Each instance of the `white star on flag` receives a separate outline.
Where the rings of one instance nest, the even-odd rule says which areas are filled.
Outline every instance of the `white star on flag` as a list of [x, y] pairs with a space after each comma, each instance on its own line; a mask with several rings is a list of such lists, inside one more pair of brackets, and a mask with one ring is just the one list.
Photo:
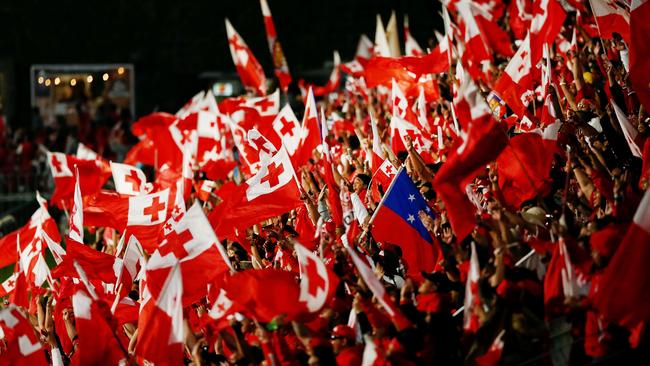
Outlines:
[[411, 214], [409, 214], [407, 220], [408, 221], [412, 224], [415, 221], [415, 217]]
[[415, 200], [415, 196], [416, 195], [410, 194], [408, 198], [409, 201], [413, 202]]

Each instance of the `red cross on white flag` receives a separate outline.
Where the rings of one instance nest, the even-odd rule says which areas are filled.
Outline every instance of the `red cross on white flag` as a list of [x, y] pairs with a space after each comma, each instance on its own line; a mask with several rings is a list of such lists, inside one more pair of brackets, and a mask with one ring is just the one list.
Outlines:
[[147, 182], [145, 174], [138, 168], [125, 164], [111, 162], [110, 164], [116, 191], [121, 194], [132, 195], [137, 195], [142, 194], [145, 190], [145, 186]]
[[146, 226], [159, 224], [165, 221], [167, 214], [167, 206], [169, 199], [169, 189], [164, 190], [147, 195], [134, 196], [129, 198], [128, 221], [127, 226], [142, 225]]
[[296, 117], [290, 105], [286, 104], [278, 114], [273, 122], [273, 128], [280, 138], [281, 138], [282, 144], [286, 149], [290, 156], [294, 155], [300, 143], [300, 122]]
[[47, 154], [48, 162], [50, 166], [52, 172], [52, 176], [56, 178], [59, 177], [70, 177], [74, 175], [68, 164], [67, 158], [66, 154], [57, 152], [48, 152]]
[[330, 289], [330, 284], [328, 272], [326, 267], [320, 258], [299, 243], [295, 243], [294, 248], [296, 252], [300, 268], [300, 275], [301, 279], [300, 286], [300, 301], [305, 302], [308, 309], [312, 312], [316, 312], [320, 310], [326, 302], [328, 293]]

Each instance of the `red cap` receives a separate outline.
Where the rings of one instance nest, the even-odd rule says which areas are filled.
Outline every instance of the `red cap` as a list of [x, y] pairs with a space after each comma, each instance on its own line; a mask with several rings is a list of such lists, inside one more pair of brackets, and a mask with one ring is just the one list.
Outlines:
[[350, 327], [346, 325], [339, 325], [335, 326], [332, 332], [332, 336], [335, 337], [341, 337], [346, 338], [352, 340], [354, 340], [356, 335], [355, 334], [354, 330]]

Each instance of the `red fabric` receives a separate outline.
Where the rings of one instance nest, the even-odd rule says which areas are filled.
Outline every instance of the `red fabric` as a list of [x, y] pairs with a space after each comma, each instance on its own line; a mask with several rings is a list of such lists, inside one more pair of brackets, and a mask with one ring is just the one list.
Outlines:
[[234, 302], [239, 304], [245, 308], [260, 322], [270, 322], [276, 315], [285, 314], [287, 320], [294, 319], [306, 311], [305, 303], [300, 302], [300, 289], [294, 275], [290, 272], [273, 269], [263, 269], [259, 270], [249, 270], [237, 273], [228, 279], [224, 286], [229, 298]]
[[401, 247], [408, 274], [418, 274], [422, 271], [432, 271], [440, 254], [439, 249], [435, 244], [431, 244], [424, 240], [420, 234], [401, 217], [389, 208], [385, 208], [377, 211], [373, 218], [372, 227], [372, 233], [375, 240], [385, 243], [389, 243], [397, 245]]
[[300, 199], [300, 193], [290, 161], [285, 149], [281, 149], [276, 155], [265, 162], [260, 171], [237, 189], [227, 201], [216, 207], [223, 207], [219, 210], [213, 210], [210, 214], [209, 219], [218, 235], [222, 236], [234, 233], [236, 227], [243, 229], [267, 219], [285, 213], [304, 204]]
[[[93, 249], [86, 245], [80, 244], [68, 238], [66, 245], [66, 255], [61, 263], [53, 269], [51, 273], [53, 278], [69, 277], [76, 278], [80, 277], [73, 265], [74, 260], [82, 267], [89, 279], [95, 279], [110, 284], [114, 284], [117, 279], [116, 273], [117, 265], [121, 264], [121, 260], [113, 256]], [[128, 271], [123, 274], [127, 275]]]
[[318, 118], [318, 112], [312, 90], [311, 89], [308, 93], [307, 101], [305, 105], [305, 111], [302, 122], [301, 129], [301, 137], [299, 145], [297, 149], [292, 156], [291, 161], [292, 159], [293, 166], [297, 168], [307, 164], [311, 159], [313, 151], [321, 142], [321, 136]]
[[642, 321], [650, 320], [650, 276], [648, 264], [650, 260], [650, 203], [650, 190], [645, 193], [635, 215], [633, 222], [629, 227], [623, 240], [605, 270], [601, 281], [595, 293], [594, 305], [608, 321], [614, 321], [632, 328]]
[[507, 145], [507, 136], [489, 114], [476, 121], [473, 121], [462, 150], [458, 149], [452, 151], [434, 179], [433, 185], [445, 205], [453, 231], [458, 239], [462, 239], [471, 233], [476, 223], [475, 216], [476, 208], [468, 199], [465, 193], [465, 187], [469, 180], [473, 179], [477, 173], [481, 169], [488, 163], [496, 158]]
[[79, 345], [77, 351], [79, 364], [84, 365], [102, 364], [105, 365], [118, 365], [120, 361], [127, 358], [126, 352], [126, 345], [122, 344], [117, 337], [117, 323], [111, 314], [110, 307], [107, 303], [102, 300], [93, 300], [83, 291], [78, 291], [73, 297], [73, 303], [75, 319], [75, 325], [79, 338]]
[[167, 365], [181, 365], [183, 360], [183, 314], [180, 299], [183, 291], [181, 274], [178, 267], [175, 267], [168, 276], [165, 287], [158, 298], [145, 298], [142, 305], [138, 325], [138, 336], [135, 354], [156, 364]]
[[261, 4], [268, 44], [274, 66], [275, 73], [278, 78], [281, 89], [285, 92], [287, 91], [292, 79], [288, 68], [287, 62], [278, 39], [271, 13], [266, 0], [264, 0]]
[[626, 224], [610, 224], [600, 230], [590, 235], [590, 243], [592, 251], [596, 251], [601, 255], [610, 258], [615, 252], [624, 237], [628, 227]]
[[148, 258], [147, 271], [147, 286], [153, 297], [157, 298], [162, 289], [171, 269], [178, 265], [181, 271], [183, 292], [182, 298], [183, 306], [188, 306], [206, 296], [208, 284], [220, 275], [231, 270], [230, 265], [227, 260], [225, 250], [218, 241], [207, 220], [200, 204], [196, 202], [183, 216], [173, 229], [168, 233], [152, 255]]
[[532, 65], [537, 65], [542, 56], [543, 44], [553, 44], [561, 29], [567, 14], [558, 0], [549, 0], [545, 9], [540, 6], [542, 2], [536, 0], [533, 4], [533, 19], [531, 22], [531, 32], [530, 36], [531, 46], [531, 57]]
[[228, 42], [233, 60], [243, 85], [255, 89], [259, 95], [266, 95], [266, 78], [264, 74], [264, 71], [252, 52], [241, 37], [232, 26], [226, 18], [226, 27], [228, 38]]
[[[630, 80], [639, 100], [646, 110], [650, 110], [650, 88], [647, 87], [650, 85], [650, 73], [646, 72], [650, 69], [650, 45], [647, 41], [647, 35], [650, 34], [650, 22], [647, 21], [650, 19], [650, 3], [634, 0], [633, 7], [630, 16], [630, 41], [629, 45], [630, 67]], [[644, 159], [644, 167], [647, 165]]]
[[543, 197], [549, 193], [552, 181], [549, 175], [552, 164], [554, 160], [555, 141], [543, 140], [540, 135], [533, 133], [528, 133], [515, 136], [510, 141], [507, 148], [497, 157], [498, 183], [503, 195], [504, 203], [514, 209], [518, 209], [524, 201], [537, 197]]
[[61, 239], [56, 222], [47, 213], [47, 209], [43, 207], [38, 209], [27, 224], [17, 230], [10, 233], [0, 238], [0, 268], [16, 262], [18, 260], [17, 245], [17, 240], [20, 239], [19, 247], [24, 248], [33, 240], [37, 229], [36, 225], [42, 221], [42, 225], [43, 229], [52, 240], [59, 243]]
[[[626, 5], [620, 5], [616, 2], [605, 0], [591, 0], [592, 10], [597, 22], [602, 38], [613, 39], [613, 33], [619, 33], [629, 46], [630, 44], [630, 18], [629, 11]], [[639, 37], [643, 37], [641, 33]]]
[[[66, 164], [68, 169], [72, 169], [77, 168], [80, 176], [80, 185], [82, 196], [88, 196], [97, 193], [108, 179], [111, 175], [110, 170], [108, 172], [104, 170], [102, 164], [96, 160], [81, 160], [66, 154]], [[54, 174], [54, 178], [55, 188], [50, 199], [50, 201], [60, 207], [63, 207], [62, 202], [71, 200], [73, 196], [76, 180], [74, 175], [64, 176], [58, 176]], [[56, 171], [56, 167], [53, 163], [54, 156], [52, 155], [49, 162], [52, 169]]]
[[0, 311], [0, 327], [4, 335], [4, 342], [6, 342], [6, 350], [3, 350], [0, 360], [0, 366], [8, 366], [12, 365], [23, 366], [34, 366], [47, 365], [43, 348], [34, 332], [29, 320], [22, 315], [15, 306], [12, 305]]

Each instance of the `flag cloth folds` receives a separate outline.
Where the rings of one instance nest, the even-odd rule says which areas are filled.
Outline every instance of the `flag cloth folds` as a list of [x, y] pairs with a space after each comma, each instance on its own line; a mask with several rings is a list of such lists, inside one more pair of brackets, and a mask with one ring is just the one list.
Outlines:
[[270, 9], [266, 0], [260, 0], [266, 33], [267, 35], [267, 40], [275, 69], [275, 73], [278, 78], [281, 89], [286, 92], [291, 82], [291, 77], [286, 59], [279, 41], [278, 41], [275, 27]]
[[263, 69], [247, 45], [231, 24], [227, 18], [225, 21], [228, 41], [232, 58], [243, 85], [255, 89], [259, 95], [266, 95], [266, 78]]
[[650, 320], [650, 275], [648, 267], [650, 260], [650, 190], [647, 190], [637, 209], [632, 222], [623, 240], [606, 268], [595, 292], [594, 305], [607, 320], [614, 321], [626, 326], [635, 326], [638, 322]]
[[419, 212], [422, 211], [431, 217], [431, 211], [418, 189], [409, 177], [405, 169], [401, 168], [388, 189], [382, 201], [371, 219], [373, 237], [378, 241], [398, 245], [402, 248], [403, 256], [406, 262], [408, 273], [418, 274], [422, 271], [430, 272], [434, 269], [438, 254], [438, 250], [431, 235], [424, 226], [419, 217]]

